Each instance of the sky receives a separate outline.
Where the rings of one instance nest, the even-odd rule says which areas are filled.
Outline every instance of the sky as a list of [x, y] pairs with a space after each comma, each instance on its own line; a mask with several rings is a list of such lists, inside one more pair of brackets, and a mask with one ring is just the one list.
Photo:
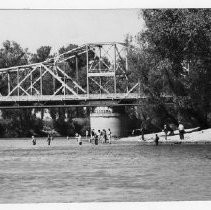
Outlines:
[[139, 9], [114, 9], [112, 10], [0, 10], [0, 27], [1, 31], [0, 36], [0, 44], [2, 45], [3, 41], [8, 40], [12, 40], [17, 42], [24, 48], [28, 48], [30, 52], [35, 52], [40, 46], [47, 45], [51, 46], [54, 53], [61, 47], [66, 46], [71, 43], [74, 44], [81, 44], [93, 42], [102, 42], [123, 41], [126, 35], [127, 34], [136, 35], [143, 27], [143, 20], [139, 16]]

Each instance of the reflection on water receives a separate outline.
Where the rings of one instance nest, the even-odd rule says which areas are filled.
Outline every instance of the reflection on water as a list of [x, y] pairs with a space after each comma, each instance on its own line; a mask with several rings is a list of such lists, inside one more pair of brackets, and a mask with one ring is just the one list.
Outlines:
[[113, 201], [155, 201], [188, 200], [211, 200], [211, 153], [211, 145], [164, 145], [156, 147], [152, 145], [145, 146], [141, 145], [137, 142], [123, 142], [117, 141], [110, 145], [102, 145], [94, 146], [85, 141], [81, 147], [73, 140], [68, 141], [63, 139], [54, 140], [49, 148], [45, 139], [38, 139], [36, 147], [31, 145], [31, 140], [0, 140], [0, 203], [16, 203], [47, 202], [78, 202]]

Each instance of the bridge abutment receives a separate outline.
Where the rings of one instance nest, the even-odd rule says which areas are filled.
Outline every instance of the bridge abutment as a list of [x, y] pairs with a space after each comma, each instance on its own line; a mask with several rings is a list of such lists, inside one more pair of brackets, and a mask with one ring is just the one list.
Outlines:
[[107, 107], [96, 107], [92, 113], [90, 115], [90, 121], [91, 129], [95, 129], [95, 131], [100, 130], [106, 129], [107, 131], [110, 127], [112, 134], [112, 136], [116, 137], [120, 137], [128, 135], [127, 134], [127, 128], [128, 126], [127, 121], [128, 123], [127, 117], [124, 111], [124, 107], [117, 107], [113, 108]]

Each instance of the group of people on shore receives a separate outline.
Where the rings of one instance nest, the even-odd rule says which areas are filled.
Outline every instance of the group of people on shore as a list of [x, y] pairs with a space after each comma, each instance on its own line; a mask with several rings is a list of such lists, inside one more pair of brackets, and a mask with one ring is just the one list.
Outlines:
[[[93, 144], [98, 145], [99, 142], [103, 143], [101, 144], [107, 143], [111, 144], [111, 141], [112, 135], [110, 127], [106, 132], [106, 129], [95, 131], [95, 129], [92, 129], [90, 133], [89, 143], [95, 143]], [[78, 133], [76, 133], [77, 143], [78, 141], [79, 145], [82, 145], [82, 139], [80, 134]], [[87, 140], [89, 136], [89, 132], [87, 131], [86, 131], [86, 138]]]
[[[184, 135], [185, 131], [184, 126], [180, 121], [178, 127], [180, 140], [184, 140]], [[165, 123], [163, 130], [163, 131], [165, 135], [165, 140], [167, 140], [167, 137], [170, 130], [170, 134], [173, 134], [173, 130], [168, 128], [166, 124]], [[158, 134], [155, 134], [155, 138], [154, 140], [156, 147], [159, 143], [159, 138]], [[141, 131], [141, 138], [144, 142], [145, 141], [144, 134], [144, 130], [142, 126]]]
[[[180, 121], [178, 127], [180, 140], [184, 140], [184, 135], [185, 131], [184, 126]], [[174, 134], [171, 128], [170, 130], [169, 129], [165, 123], [163, 131], [165, 134], [165, 140], [167, 140], [167, 137], [169, 132], [170, 131], [170, 134], [168, 135]]]

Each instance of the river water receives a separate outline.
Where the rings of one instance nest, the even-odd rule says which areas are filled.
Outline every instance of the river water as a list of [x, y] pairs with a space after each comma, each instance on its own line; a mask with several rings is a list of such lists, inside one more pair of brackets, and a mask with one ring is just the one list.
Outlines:
[[142, 145], [138, 142], [127, 142], [115, 141], [111, 145], [99, 144], [97, 147], [84, 141], [82, 146], [79, 146], [75, 140], [58, 139], [53, 141], [49, 147], [45, 139], [37, 139], [37, 146], [32, 146], [30, 139], [23, 139], [21, 140], [0, 140], [0, 203], [10, 203], [77, 202], [110, 202], [115, 201], [119, 202], [152, 201], [205, 200], [211, 200], [211, 145], [161, 145], [157, 147], [152, 145]]

